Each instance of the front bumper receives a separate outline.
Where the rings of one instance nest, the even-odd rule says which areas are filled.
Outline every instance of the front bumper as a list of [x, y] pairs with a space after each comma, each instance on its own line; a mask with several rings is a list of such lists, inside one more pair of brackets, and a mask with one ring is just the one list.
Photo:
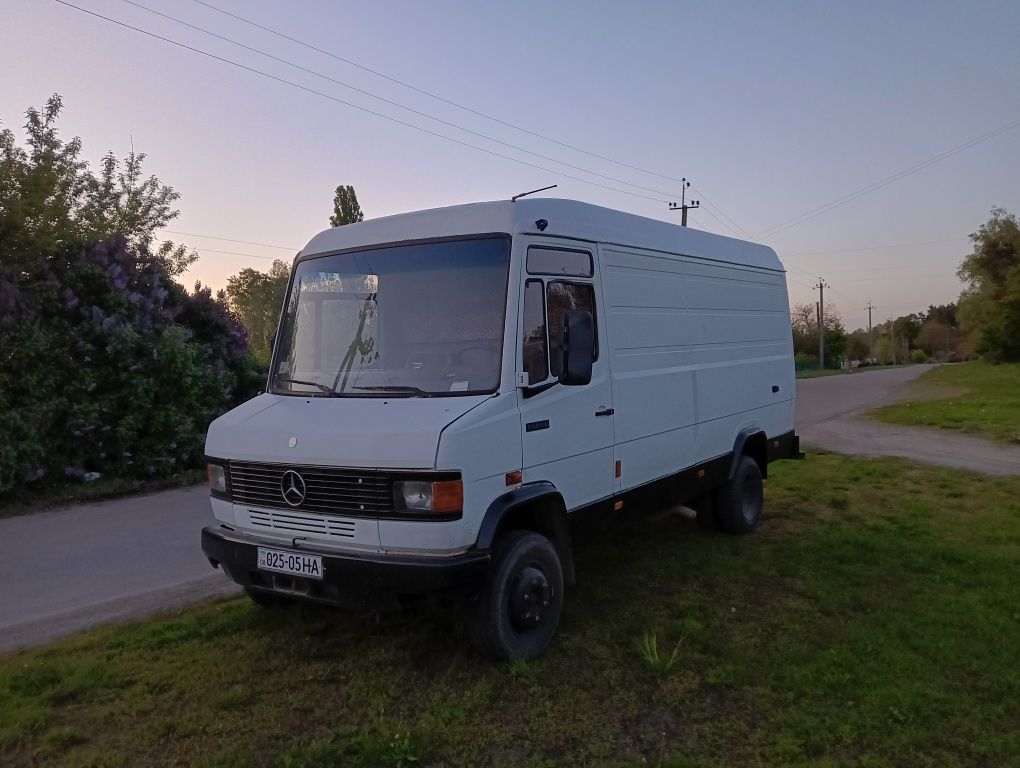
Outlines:
[[[471, 552], [449, 557], [341, 554], [317, 550], [313, 546], [296, 548], [258, 540], [225, 528], [205, 527], [201, 536], [203, 551], [214, 567], [222, 567], [226, 574], [245, 589], [356, 608], [386, 607], [398, 603], [401, 597], [445, 593], [466, 596], [476, 592], [490, 563], [488, 552]], [[320, 580], [260, 570], [257, 566], [258, 546], [322, 557], [324, 577]]]

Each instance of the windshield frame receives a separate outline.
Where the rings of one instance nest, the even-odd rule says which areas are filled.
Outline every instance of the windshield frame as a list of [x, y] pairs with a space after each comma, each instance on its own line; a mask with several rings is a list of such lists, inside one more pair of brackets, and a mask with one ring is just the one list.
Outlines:
[[281, 308], [266, 383], [266, 392], [280, 396], [311, 398], [350, 398], [393, 399], [422, 396], [417, 394], [394, 391], [349, 391], [328, 393], [320, 391], [297, 392], [277, 387], [280, 341], [287, 318], [287, 311], [299, 266], [305, 262], [323, 258], [410, 246], [438, 244], [442, 243], [500, 239], [506, 241], [506, 272], [503, 285], [502, 318], [502, 332], [499, 343], [499, 363], [494, 388], [482, 390], [428, 392], [428, 398], [494, 395], [502, 387], [507, 325], [507, 311], [513, 256], [511, 233], [505, 232], [475, 233], [375, 243], [305, 255], [299, 253], [292, 265], [284, 301]]

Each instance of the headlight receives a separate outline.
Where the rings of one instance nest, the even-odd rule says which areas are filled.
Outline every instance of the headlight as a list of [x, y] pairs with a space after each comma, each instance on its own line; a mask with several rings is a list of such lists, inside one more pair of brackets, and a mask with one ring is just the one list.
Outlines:
[[226, 470], [223, 465], [208, 463], [207, 468], [208, 481], [210, 490], [214, 495], [226, 495], [227, 491], [227, 483]]
[[445, 514], [462, 511], [463, 505], [463, 488], [461, 480], [433, 481], [408, 480], [394, 482], [394, 499], [396, 511], [414, 513], [420, 512]]

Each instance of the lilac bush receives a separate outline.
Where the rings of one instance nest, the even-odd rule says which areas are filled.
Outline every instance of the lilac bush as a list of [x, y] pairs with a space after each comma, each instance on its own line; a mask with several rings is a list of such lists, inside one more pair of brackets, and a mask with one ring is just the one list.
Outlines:
[[132, 151], [122, 162], [108, 152], [95, 173], [83, 159], [81, 139], [61, 140], [56, 124], [63, 102], [54, 94], [41, 109], [27, 109], [23, 147], [10, 129], [0, 129], [0, 502], [26, 488], [66, 482], [87, 482], [99, 475], [144, 478], [172, 475], [184, 468], [201, 466], [204, 431], [212, 418], [254, 394], [261, 381], [243, 328], [226, 306], [225, 296], [197, 286], [192, 294], [174, 281], [198, 255], [166, 241], [154, 247], [155, 233], [176, 218], [179, 193], [141, 170], [145, 156]]
[[224, 296], [198, 286], [192, 294], [171, 279], [164, 264], [143, 247], [130, 247], [122, 236], [88, 246], [66, 248], [27, 267], [0, 268], [0, 425], [0, 495], [49, 480], [85, 477], [87, 473], [142, 478], [166, 476], [201, 464], [204, 433], [212, 418], [256, 393], [261, 376], [249, 353], [246, 332], [227, 307]]

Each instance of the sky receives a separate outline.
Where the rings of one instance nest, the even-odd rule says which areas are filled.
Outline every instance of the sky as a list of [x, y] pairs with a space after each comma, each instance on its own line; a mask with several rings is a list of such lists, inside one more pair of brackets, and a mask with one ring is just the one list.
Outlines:
[[[354, 185], [366, 217], [493, 199], [556, 183], [554, 194], [678, 223], [666, 203], [680, 198], [680, 178], [688, 177], [703, 208], [690, 212], [690, 226], [765, 243], [776, 249], [788, 268], [791, 302], [815, 302], [819, 276], [849, 329], [867, 325], [866, 302], [873, 302], [875, 322], [957, 299], [961, 285], [954, 272], [993, 205], [1020, 211], [1020, 2], [581, 2], [269, 2], [265, 0], [69, 0], [80, 7], [288, 81], [291, 85], [133, 31], [51, 0], [0, 0], [0, 124], [19, 130], [27, 106], [41, 106], [52, 92], [63, 95], [62, 135], [83, 137], [86, 158], [95, 163], [107, 150], [147, 152], [146, 170], [181, 192], [180, 215], [161, 236], [196, 247], [201, 257], [184, 278], [220, 287], [245, 265], [267, 270], [273, 257], [288, 259], [328, 223], [335, 186]], [[919, 170], [801, 222], [796, 218], [920, 165]], [[251, 51], [145, 10], [141, 5], [255, 49]], [[216, 7], [322, 50], [316, 51], [216, 11]]]

